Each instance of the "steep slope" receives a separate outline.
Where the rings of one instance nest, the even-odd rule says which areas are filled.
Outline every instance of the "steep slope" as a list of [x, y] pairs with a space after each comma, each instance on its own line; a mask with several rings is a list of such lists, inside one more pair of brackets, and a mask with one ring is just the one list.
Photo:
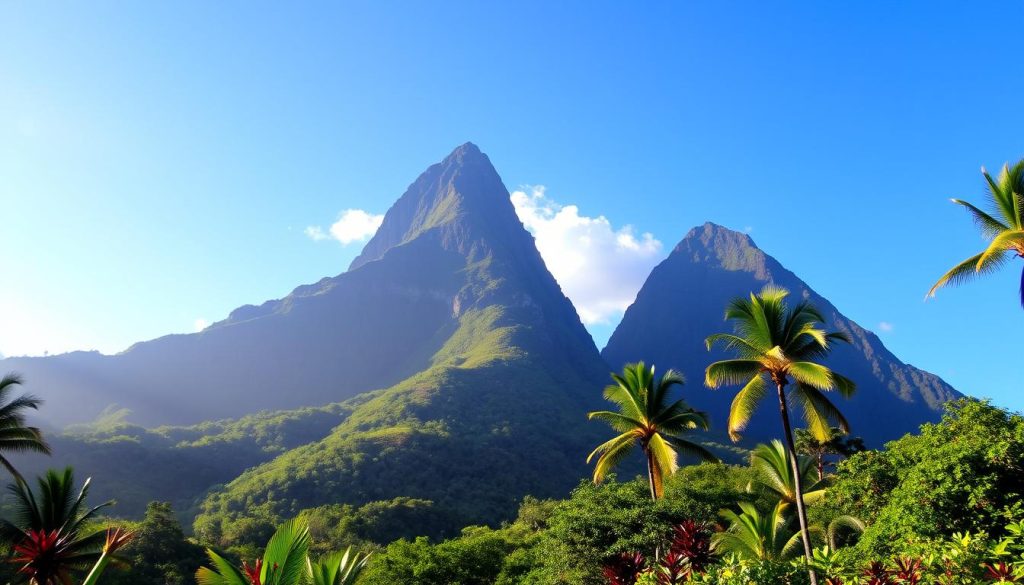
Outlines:
[[[584, 413], [598, 403], [608, 370], [572, 306], [545, 267], [531, 237], [516, 217], [509, 195], [487, 158], [469, 143], [421, 176], [388, 212], [379, 231], [353, 263], [350, 274], [403, 274], [411, 290], [429, 290], [446, 308], [443, 322], [428, 342], [417, 347], [427, 366], [410, 378], [375, 393], [326, 438], [288, 452], [245, 473], [207, 499], [195, 530], [204, 538], [227, 545], [251, 538], [256, 542], [272, 525], [305, 509], [320, 506], [373, 506], [377, 522], [389, 528], [375, 532], [382, 539], [423, 534], [451, 534], [468, 523], [493, 522], [512, 516], [523, 495], [562, 496], [587, 473], [584, 457], [606, 431], [587, 421]], [[427, 278], [438, 284], [428, 288], [421, 283]]]
[[477, 306], [499, 303], [514, 309], [504, 320], [523, 318], [522, 327], [543, 322], [552, 359], [584, 362], [581, 372], [593, 366], [592, 344], [569, 303], [544, 267], [530, 237], [515, 216], [507, 192], [486, 156], [469, 143], [423, 173], [388, 213], [379, 231], [347, 273], [296, 289], [284, 299], [236, 309], [228, 318], [197, 334], [168, 336], [137, 344], [114, 357], [82, 352], [48, 357], [0, 360], [0, 371], [22, 372], [30, 389], [48, 401], [42, 414], [51, 425], [87, 422], [112, 405], [131, 410], [130, 421], [141, 425], [190, 424], [204, 420], [236, 417], [262, 410], [286, 409], [337, 402], [369, 390], [387, 387], [436, 364], [438, 351], [458, 351], [449, 341], [460, 328], [460, 319]]
[[[857, 395], [852, 400], [835, 399], [851, 423], [852, 433], [862, 436], [873, 446], [915, 430], [923, 422], [938, 420], [942, 403], [961, 395], [937, 376], [905, 364], [892, 354], [874, 334], [842, 315], [834, 306], [769, 255], [757, 248], [749, 236], [709, 223], [690, 231], [666, 259], [652, 272], [601, 354], [614, 367], [641, 359], [652, 362], [662, 369], [671, 367], [683, 371], [692, 387], [702, 385], [704, 369], [711, 361], [725, 357], [720, 351], [709, 353], [703, 343], [709, 334], [730, 330], [723, 320], [725, 305], [732, 298], [758, 291], [769, 281], [789, 289], [794, 299], [808, 298], [824, 313], [832, 328], [848, 333], [854, 343], [838, 345], [828, 362], [837, 371], [853, 379], [858, 385]], [[707, 410], [718, 425], [723, 425], [735, 388], [691, 394], [694, 405]], [[756, 416], [746, 434], [751, 441], [778, 434], [777, 408], [768, 405]]]

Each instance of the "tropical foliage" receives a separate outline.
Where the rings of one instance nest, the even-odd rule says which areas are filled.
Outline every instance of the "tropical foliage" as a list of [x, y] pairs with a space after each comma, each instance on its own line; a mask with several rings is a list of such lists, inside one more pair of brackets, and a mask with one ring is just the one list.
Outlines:
[[773, 440], [770, 445], [760, 444], [751, 452], [751, 467], [754, 472], [754, 482], [749, 489], [763, 489], [769, 491], [783, 503], [792, 505], [796, 503], [797, 491], [794, 469], [798, 470], [803, 488], [803, 502], [809, 504], [821, 500], [825, 495], [825, 483], [815, 477], [814, 461], [807, 457], [798, 456], [796, 466], [792, 461], [790, 455], [781, 441]]
[[124, 523], [124, 528], [134, 533], [133, 539], [118, 554], [122, 562], [104, 576], [104, 585], [193, 585], [195, 573], [205, 560], [204, 549], [187, 538], [169, 503], [165, 502], [152, 502], [147, 508], [144, 518], [139, 522]]
[[262, 556], [251, 563], [246, 561], [239, 567], [212, 550], [206, 550], [213, 568], [203, 567], [196, 572], [196, 581], [201, 585], [353, 585], [359, 577], [366, 565], [368, 556], [358, 553], [353, 553], [351, 547], [342, 553], [333, 553], [315, 561], [309, 557], [311, 538], [309, 528], [302, 519], [294, 519], [281, 525], [269, 540]]
[[[99, 562], [108, 548], [117, 549], [126, 542], [122, 537], [109, 542], [105, 533], [94, 529], [89, 525], [99, 511], [114, 502], [108, 502], [92, 507], [86, 504], [91, 480], [87, 479], [76, 492], [73, 470], [67, 468], [62, 471], [51, 470], [37, 480], [37, 490], [35, 494], [25, 481], [19, 480], [7, 488], [13, 498], [12, 519], [0, 519], [0, 537], [15, 549], [19, 571], [42, 585], [69, 583], [73, 575], [82, 574]], [[113, 536], [123, 537], [123, 532]]]
[[622, 374], [611, 374], [615, 384], [609, 385], [604, 392], [605, 398], [618, 406], [619, 411], [598, 411], [589, 413], [589, 419], [604, 421], [621, 434], [597, 447], [588, 457], [587, 463], [597, 457], [593, 478], [599, 484], [617, 464], [624, 459], [637, 444], [642, 449], [647, 467], [651, 498], [662, 498], [664, 478], [675, 472], [678, 467], [678, 454], [694, 456], [706, 461], [715, 461], [716, 457], [701, 445], [681, 438], [681, 434], [694, 429], [708, 430], [708, 416], [689, 407], [683, 399], [671, 400], [672, 387], [684, 385], [682, 376], [671, 370], [657, 380], [655, 376], [655, 367], [639, 363], [626, 365]]
[[841, 429], [833, 427], [830, 431], [830, 436], [826, 439], [822, 440], [806, 429], [795, 429], [795, 445], [798, 453], [814, 458], [819, 481], [825, 478], [826, 468], [834, 466], [834, 459], [840, 457], [848, 457], [855, 453], [866, 450], [864, 442], [860, 437], [848, 437]]
[[787, 513], [788, 504], [780, 500], [767, 514], [763, 514], [752, 504], [745, 502], [739, 502], [740, 514], [730, 510], [723, 510], [722, 516], [729, 524], [728, 530], [717, 534], [715, 541], [717, 549], [723, 553], [732, 553], [744, 558], [763, 560], [781, 560], [789, 557], [798, 551], [800, 533], [792, 529], [792, 516]]
[[42, 401], [29, 394], [12, 398], [15, 387], [22, 383], [21, 377], [14, 374], [8, 374], [0, 378], [0, 465], [16, 478], [21, 479], [21, 475], [4, 454], [17, 453], [37, 453], [50, 454], [50, 448], [37, 427], [26, 426], [25, 411], [38, 409]]
[[[989, 243], [985, 250], [963, 261], [948, 271], [933, 285], [928, 294], [932, 297], [938, 289], [944, 286], [962, 284], [980, 275], [990, 273], [1002, 267], [1014, 257], [1024, 257], [1024, 158], [1012, 166], [1005, 164], [997, 178], [993, 179], [983, 166], [981, 171], [986, 183], [988, 211], [960, 199], [951, 199], [955, 203], [966, 208]], [[1021, 272], [1020, 301], [1024, 307], [1024, 271]]]

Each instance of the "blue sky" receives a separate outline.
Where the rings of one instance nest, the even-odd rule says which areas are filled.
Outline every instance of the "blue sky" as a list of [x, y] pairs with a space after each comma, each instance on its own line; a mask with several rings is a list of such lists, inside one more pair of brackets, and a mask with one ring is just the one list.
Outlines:
[[[522, 190], [527, 214], [555, 247], [580, 232], [637, 244], [635, 266], [620, 258], [629, 281], [614, 291], [620, 295], [693, 226], [709, 220], [750, 232], [755, 241], [861, 324], [875, 331], [904, 360], [942, 375], [961, 390], [1022, 410], [1017, 332], [1024, 317], [1015, 296], [1021, 266], [923, 303], [924, 292], [945, 269], [982, 248], [981, 236], [948, 197], [982, 201], [981, 164], [992, 169], [1024, 155], [1020, 37], [1007, 25], [1024, 19], [1024, 5], [1013, 3], [712, 3], [382, 2], [289, 5], [250, 3], [4, 3], [0, 8], [0, 262], [0, 353], [15, 354], [91, 347], [116, 352], [130, 343], [221, 319], [235, 306], [283, 296], [295, 286], [344, 271], [360, 244], [308, 238], [306, 228], [317, 225], [326, 234], [345, 209], [381, 214], [420, 171], [469, 139], [490, 155], [510, 190]], [[616, 299], [596, 310], [591, 329], [601, 345], [616, 321]], [[595, 308], [609, 299], [580, 299]]]

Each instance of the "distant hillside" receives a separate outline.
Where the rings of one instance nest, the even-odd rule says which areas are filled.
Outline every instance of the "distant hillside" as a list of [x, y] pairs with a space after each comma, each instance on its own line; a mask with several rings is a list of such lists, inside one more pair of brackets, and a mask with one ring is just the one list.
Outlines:
[[47, 469], [73, 465], [79, 478], [92, 477], [91, 498], [96, 503], [113, 499], [117, 504], [109, 512], [122, 517], [141, 517], [149, 501], [170, 501], [178, 513], [190, 523], [202, 498], [211, 487], [231, 481], [246, 469], [267, 461], [289, 450], [325, 437], [346, 418], [363, 397], [359, 397], [343, 404], [251, 415], [235, 420], [211, 421], [188, 427], [162, 427], [148, 429], [127, 423], [115, 415], [99, 424], [74, 428], [62, 433], [47, 433], [47, 439], [54, 451], [51, 457], [34, 454], [12, 454], [10, 458], [18, 470], [27, 477], [41, 475]]
[[[690, 231], [666, 259], [654, 269], [601, 354], [614, 367], [640, 359], [683, 371], [691, 385], [702, 385], [706, 364], [723, 357], [722, 352], [708, 353], [703, 342], [710, 333], [732, 331], [722, 318], [728, 300], [760, 290], [768, 282], [790, 289], [793, 301], [808, 297], [824, 314], [832, 328], [848, 333], [854, 343], [837, 345], [828, 363], [839, 372], [853, 379], [859, 387], [855, 397], [847, 401], [836, 395], [835, 400], [851, 422], [853, 434], [863, 436], [873, 447], [917, 429], [922, 422], [939, 420], [942, 404], [961, 395], [938, 377], [902, 362], [888, 350], [877, 336], [841, 314], [839, 310], [772, 257], [757, 248], [749, 236], [709, 223]], [[736, 388], [693, 393], [692, 403], [710, 412], [714, 421], [724, 421]], [[747, 430], [750, 441], [778, 434], [777, 407], [768, 404]]]

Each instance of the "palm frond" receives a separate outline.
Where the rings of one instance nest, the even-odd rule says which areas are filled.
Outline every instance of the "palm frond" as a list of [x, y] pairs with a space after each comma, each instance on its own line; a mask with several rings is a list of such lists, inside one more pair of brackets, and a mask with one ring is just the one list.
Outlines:
[[654, 486], [655, 499], [663, 497], [663, 481], [664, 477], [672, 475], [678, 468], [678, 459], [677, 454], [673, 448], [666, 442], [660, 434], [656, 433], [651, 436], [646, 448], [654, 464], [651, 470]]
[[693, 457], [703, 462], [718, 462], [719, 458], [706, 448], [698, 443], [686, 440], [676, 436], [666, 435], [663, 438], [680, 454], [686, 456]]
[[1014, 251], [1015, 248], [1024, 248], [1024, 230], [1019, 229], [1002, 232], [994, 238], [986, 249], [980, 256], [975, 267], [975, 271], [979, 273], [983, 272], [986, 265], [993, 262], [999, 257], [1005, 257], [1007, 252]]
[[302, 579], [305, 569], [305, 564], [311, 539], [308, 526], [304, 520], [296, 518], [281, 525], [268, 542], [263, 558], [263, 575], [262, 584], [267, 585], [290, 585], [298, 582]]
[[849, 433], [849, 424], [839, 409], [818, 389], [805, 383], [798, 383], [790, 392], [790, 396], [799, 403], [808, 429], [818, 441], [827, 441], [831, 436], [833, 426], [838, 426], [843, 433]]
[[630, 433], [624, 433], [604, 443], [591, 452], [587, 459], [588, 465], [595, 456], [598, 457], [593, 476], [593, 481], [600, 484], [611, 470], [629, 454], [636, 442], [636, 437]]
[[764, 397], [767, 391], [767, 383], [763, 374], [758, 374], [750, 379], [746, 385], [739, 391], [732, 401], [728, 421], [728, 431], [730, 438], [734, 441], [739, 441], [741, 437], [740, 433], [745, 429], [754, 413], [758, 404]]
[[956, 286], [966, 283], [978, 276], [993, 272], [1010, 259], [1009, 253], [992, 257], [983, 265], [978, 263], [984, 253], [980, 253], [963, 261], [945, 273], [932, 287], [927, 293], [926, 298], [935, 296], [937, 290], [945, 286]]
[[694, 410], [683, 401], [679, 400], [652, 421], [659, 429], [672, 434], [689, 430], [699, 429], [705, 431], [709, 429], [709, 419], [706, 413]]
[[835, 382], [832, 371], [826, 366], [812, 362], [798, 361], [790, 362], [787, 373], [798, 382], [824, 390], [830, 390], [834, 388]]
[[1004, 164], [999, 175], [998, 180], [993, 180], [991, 176], [983, 166], [982, 169], [982, 174], [987, 184], [989, 201], [1003, 218], [1007, 224], [1014, 227], [1018, 227], [1018, 213], [1012, 197], [1012, 192], [1008, 193], [1005, 187], [1009, 185], [1009, 166]]
[[966, 208], [969, 212], [975, 222], [986, 236], [993, 237], [1006, 230], [1011, 228], [987, 213], [986, 213], [972, 204], [966, 201], [953, 198], [951, 201]]
[[710, 388], [718, 388], [724, 385], [732, 385], [748, 382], [752, 376], [758, 375], [764, 367], [761, 361], [750, 359], [731, 359], [712, 363], [707, 368], [705, 374], [705, 384]]
[[607, 423], [615, 430], [622, 433], [630, 432], [639, 428], [643, 428], [644, 424], [643, 422], [634, 418], [618, 413], [610, 411], [596, 411], [588, 413], [588, 419], [593, 420], [600, 420]]

